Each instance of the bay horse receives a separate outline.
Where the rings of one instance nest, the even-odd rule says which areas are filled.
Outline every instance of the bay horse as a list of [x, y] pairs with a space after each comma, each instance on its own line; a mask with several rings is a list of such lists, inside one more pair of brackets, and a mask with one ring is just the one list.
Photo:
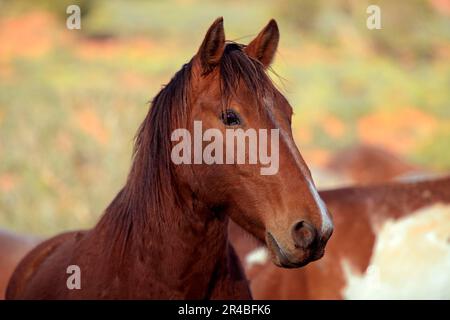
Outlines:
[[[410, 214], [419, 209], [438, 203], [450, 204], [450, 176], [442, 177], [413, 182], [387, 182], [369, 186], [356, 186], [320, 191], [320, 195], [333, 215], [335, 230], [332, 238], [327, 245], [327, 253], [323, 259], [301, 269], [287, 270], [275, 267], [263, 261], [245, 269], [251, 284], [252, 295], [257, 299], [342, 299], [346, 281], [344, 273], [344, 263], [351, 267], [352, 271], [361, 274], [367, 269], [371, 258], [378, 230], [387, 219], [398, 219]], [[251, 250], [257, 247], [256, 241], [248, 240], [249, 236], [245, 234], [236, 226], [230, 225], [231, 242], [234, 244], [240, 258], [244, 261]]]
[[0, 230], [0, 300], [4, 300], [7, 285], [12, 274], [20, 260], [34, 247], [42, 240], [39, 237], [18, 234], [4, 230]]
[[[125, 185], [106, 209], [98, 224], [92, 230], [63, 233], [42, 243], [23, 259], [14, 273], [8, 286], [6, 297], [12, 299], [250, 299], [251, 294], [238, 258], [227, 237], [227, 226], [229, 217], [253, 235], [267, 243], [274, 264], [288, 268], [300, 267], [323, 256], [324, 248], [333, 228], [331, 218], [315, 187], [308, 169], [293, 141], [291, 130], [292, 108], [267, 75], [267, 69], [273, 60], [279, 41], [279, 31], [274, 19], [246, 46], [225, 40], [222, 18], [218, 18], [210, 27], [197, 53], [154, 98], [149, 112], [137, 133], [132, 166]], [[278, 129], [280, 133], [279, 152], [279, 172], [273, 175], [260, 175], [261, 164], [185, 164], [175, 165], [171, 158], [171, 134], [175, 129], [185, 128], [192, 134], [194, 121], [202, 121], [204, 127], [224, 131], [228, 128], [241, 129]], [[80, 269], [81, 289], [69, 290], [66, 284], [68, 266], [76, 265]]]

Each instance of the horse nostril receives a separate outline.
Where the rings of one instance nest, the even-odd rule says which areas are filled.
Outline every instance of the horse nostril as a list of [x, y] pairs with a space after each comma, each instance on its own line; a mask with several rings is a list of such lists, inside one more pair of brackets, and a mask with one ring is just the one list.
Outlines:
[[310, 246], [315, 241], [317, 234], [316, 230], [312, 225], [305, 221], [299, 221], [292, 226], [292, 231], [291, 229], [293, 239], [296, 247], [299, 247], [304, 249]]

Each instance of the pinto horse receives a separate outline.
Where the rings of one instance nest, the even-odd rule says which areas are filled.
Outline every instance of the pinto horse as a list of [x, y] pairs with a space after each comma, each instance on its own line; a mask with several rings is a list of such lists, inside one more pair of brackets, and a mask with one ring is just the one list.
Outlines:
[[[238, 258], [227, 236], [228, 216], [251, 234], [267, 243], [274, 263], [283, 267], [299, 267], [322, 257], [325, 245], [332, 232], [332, 221], [315, 188], [309, 171], [293, 141], [290, 125], [292, 110], [287, 101], [272, 83], [266, 72], [275, 54], [279, 39], [278, 27], [274, 19], [246, 46], [225, 40], [222, 18], [218, 18], [209, 28], [198, 52], [155, 97], [149, 112], [137, 135], [132, 167], [125, 185], [107, 208], [97, 225], [91, 230], [64, 233], [48, 240], [38, 246], [21, 261], [10, 281], [6, 297], [10, 299], [217, 299], [252, 298]], [[280, 133], [279, 152], [279, 172], [273, 175], [260, 175], [261, 164], [174, 164], [171, 157], [172, 142], [171, 135], [175, 129], [184, 128], [192, 133], [195, 121], [202, 121], [203, 127], [223, 131], [227, 129], [278, 129]], [[67, 268], [72, 265], [79, 266], [82, 290], [69, 290], [66, 284], [68, 279]]]
[[[387, 219], [398, 219], [424, 207], [437, 203], [450, 203], [450, 176], [413, 182], [391, 182], [370, 186], [357, 186], [341, 188], [318, 192], [328, 207], [333, 214], [335, 229], [332, 240], [327, 244], [327, 251], [323, 259], [301, 269], [293, 270], [284, 270], [263, 262], [246, 268], [247, 275], [251, 283], [252, 295], [257, 299], [343, 299], [342, 292], [346, 285], [346, 281], [344, 273], [344, 262], [358, 273], [363, 273], [369, 264], [378, 230]], [[242, 230], [231, 224], [230, 237], [241, 259], [246, 259], [248, 253], [256, 246]]]
[[417, 176], [424, 176], [426, 173], [424, 169], [406, 162], [395, 154], [376, 146], [360, 144], [342, 150], [335, 153], [326, 165], [326, 169], [351, 179], [355, 184], [362, 185], [368, 185], [401, 178], [405, 178]]

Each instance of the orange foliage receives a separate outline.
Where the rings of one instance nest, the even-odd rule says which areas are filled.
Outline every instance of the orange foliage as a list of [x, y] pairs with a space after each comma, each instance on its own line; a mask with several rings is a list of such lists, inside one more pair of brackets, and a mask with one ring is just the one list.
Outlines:
[[94, 40], [81, 40], [75, 49], [75, 51], [81, 58], [88, 59], [104, 59], [105, 57], [112, 58], [117, 55], [120, 49], [119, 43], [115, 40], [106, 40], [102, 41]]
[[18, 183], [18, 177], [10, 173], [5, 173], [1, 175], [0, 176], [0, 190], [3, 192], [8, 192], [14, 189]]
[[430, 2], [436, 10], [446, 15], [450, 15], [450, 1], [448, 0], [430, 0]]
[[339, 119], [331, 115], [325, 115], [321, 120], [321, 126], [323, 130], [324, 130], [326, 134], [333, 138], [342, 138], [345, 133], [346, 129], [345, 124]]
[[309, 128], [307, 127], [302, 127], [300, 128], [293, 128], [293, 136], [296, 143], [301, 144], [306, 144], [311, 142], [312, 140], [312, 134]]
[[76, 115], [76, 121], [79, 128], [85, 133], [89, 135], [95, 139], [99, 143], [103, 145], [109, 141], [109, 133], [104, 126], [97, 113], [93, 110], [86, 108], [82, 108]]
[[40, 56], [48, 52], [52, 47], [56, 28], [54, 26], [55, 22], [53, 17], [49, 14], [42, 12], [37, 11], [15, 18], [7, 18], [0, 22], [0, 59], [9, 59], [18, 56], [35, 57]]
[[367, 116], [360, 119], [357, 125], [358, 133], [360, 140], [364, 143], [382, 146], [396, 153], [405, 154], [409, 152], [416, 146], [418, 142], [430, 136], [437, 128], [438, 123], [436, 119], [429, 115], [419, 110], [409, 107], [394, 112], [386, 111], [381, 111]]
[[120, 73], [120, 77], [119, 81], [126, 87], [141, 88], [146, 88], [148, 87], [149, 79], [146, 78], [134, 72], [127, 71]]
[[114, 58], [120, 55], [125, 55], [129, 57], [140, 58], [148, 57], [151, 53], [153, 55], [158, 48], [153, 42], [145, 38], [139, 37], [134, 37], [129, 39], [109, 39], [100, 41], [95, 39], [83, 39], [78, 42], [75, 51], [81, 58], [89, 60], [104, 59], [105, 57]]
[[331, 156], [330, 152], [324, 149], [308, 149], [302, 150], [300, 147], [300, 151], [305, 161], [309, 165], [311, 165], [319, 167], [323, 167], [328, 163]]
[[64, 152], [68, 152], [72, 151], [73, 147], [72, 137], [67, 133], [65, 132], [61, 132], [57, 134], [56, 139], [56, 144], [59, 149]]

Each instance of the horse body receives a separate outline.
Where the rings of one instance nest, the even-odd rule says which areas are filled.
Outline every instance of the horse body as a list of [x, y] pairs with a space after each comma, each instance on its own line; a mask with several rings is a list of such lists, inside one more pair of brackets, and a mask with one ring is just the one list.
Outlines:
[[[198, 52], [172, 79], [153, 100], [151, 109], [137, 133], [133, 162], [126, 184], [111, 203], [96, 226], [90, 230], [62, 234], [41, 244], [22, 260], [13, 275], [7, 289], [7, 299], [233, 299], [251, 298], [249, 287], [237, 256], [228, 240], [227, 226], [229, 217], [262, 241], [266, 242], [271, 251], [272, 261], [279, 266], [292, 268], [303, 266], [322, 257], [325, 246], [333, 230], [331, 219], [313, 184], [311, 175], [293, 141], [290, 125], [292, 108], [267, 76], [266, 70], [273, 59], [279, 40], [278, 27], [273, 19], [248, 46], [225, 41], [222, 18], [215, 21], [208, 31]], [[194, 131], [196, 121], [201, 121], [204, 128], [220, 134], [231, 128], [238, 130], [251, 129], [280, 130], [281, 141], [271, 152], [278, 152], [280, 168], [274, 175], [261, 175], [262, 164], [247, 164], [197, 163], [173, 162], [174, 132], [183, 133], [178, 138], [184, 138]], [[67, 269], [72, 266], [79, 267], [80, 289], [69, 289]], [[304, 194], [301, 199], [292, 195], [293, 188]], [[250, 145], [246, 158], [252, 155]]]
[[6, 289], [9, 279], [18, 263], [40, 240], [38, 237], [28, 236], [16, 234], [4, 230], [0, 230], [0, 278], [0, 299], [4, 299]]
[[[229, 299], [247, 299], [251, 298], [246, 279], [235, 253], [227, 241], [224, 225], [226, 221], [219, 222], [199, 223], [196, 229], [186, 225], [181, 228], [188, 236], [176, 239], [172, 236], [142, 235], [148, 245], [141, 247], [133, 244], [122, 257], [117, 256], [118, 248], [114, 247], [110, 248], [111, 232], [101, 224], [92, 230], [66, 233], [46, 241], [33, 250], [21, 263], [15, 273], [23, 275], [11, 281], [8, 293], [9, 298], [20, 297], [24, 299], [119, 299], [212, 299], [216, 298]], [[71, 265], [78, 265], [81, 271], [81, 290], [68, 290], [66, 268]]]
[[[320, 192], [321, 196], [332, 213], [335, 226], [335, 232], [327, 247], [327, 251], [323, 259], [301, 269], [291, 270], [284, 270], [265, 263], [261, 265], [255, 265], [246, 270], [251, 286], [253, 296], [257, 299], [343, 299], [342, 292], [346, 285], [346, 281], [344, 273], [344, 264], [357, 273], [363, 273], [369, 265], [377, 233], [382, 224], [389, 219], [398, 219], [424, 207], [437, 203], [450, 203], [450, 177], [439, 178], [407, 183], [393, 182], [369, 186], [339, 188]], [[248, 236], [232, 232], [238, 240], [230, 239], [235, 244], [240, 257], [244, 260], [249, 248], [238, 245]]]
[[387, 181], [409, 176], [418, 175], [422, 176], [426, 174], [423, 169], [404, 161], [396, 155], [384, 149], [375, 146], [367, 145], [356, 145], [340, 151], [333, 155], [326, 165], [327, 169], [333, 172], [349, 178], [354, 184], [363, 185], [368, 185], [376, 183], [381, 183]]

